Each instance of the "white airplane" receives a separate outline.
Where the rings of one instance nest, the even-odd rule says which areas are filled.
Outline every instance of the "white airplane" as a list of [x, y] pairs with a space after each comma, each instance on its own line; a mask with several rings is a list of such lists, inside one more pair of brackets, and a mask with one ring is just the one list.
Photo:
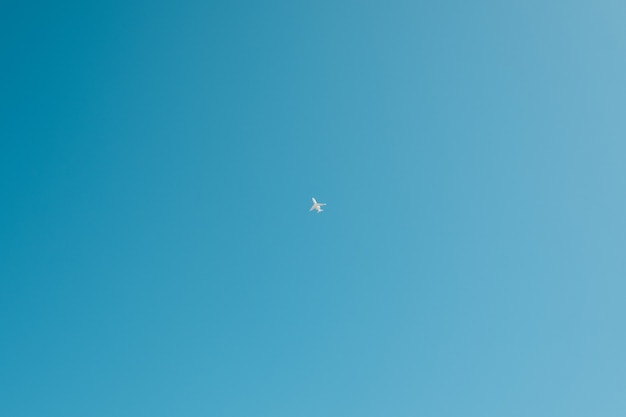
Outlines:
[[319, 213], [323, 211], [321, 207], [327, 205], [324, 203], [318, 203], [315, 198], [312, 198], [313, 204], [309, 211], [311, 211], [315, 209]]

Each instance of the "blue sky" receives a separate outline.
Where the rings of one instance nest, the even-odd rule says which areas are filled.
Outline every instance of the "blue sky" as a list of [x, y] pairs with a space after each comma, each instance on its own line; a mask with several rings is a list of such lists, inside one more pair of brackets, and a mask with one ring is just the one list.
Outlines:
[[[626, 6], [617, 1], [436, 2], [398, 1], [341, 1], [173, 2], [112, 1], [105, 4], [10, 2], [3, 7], [0, 160], [0, 414], [10, 416], [285, 416], [456, 416], [623, 416], [626, 412], [625, 253], [626, 247], [626, 122]], [[311, 196], [329, 204], [322, 214], [308, 213]]]

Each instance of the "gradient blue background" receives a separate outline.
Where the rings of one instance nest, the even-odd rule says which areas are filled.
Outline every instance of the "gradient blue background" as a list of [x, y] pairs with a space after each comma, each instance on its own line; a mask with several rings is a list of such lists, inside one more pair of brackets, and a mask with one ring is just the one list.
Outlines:
[[[622, 1], [324, 1], [220, 1], [5, 2], [1, 9], [0, 174], [0, 416], [37, 416], [241, 416], [302, 417], [507, 416], [626, 416], [626, 167], [626, 7]], [[311, 196], [329, 204], [324, 213], [308, 213]]]

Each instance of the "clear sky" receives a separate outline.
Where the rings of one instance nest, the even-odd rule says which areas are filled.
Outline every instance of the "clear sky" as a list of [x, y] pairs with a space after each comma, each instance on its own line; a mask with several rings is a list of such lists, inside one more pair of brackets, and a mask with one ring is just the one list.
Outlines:
[[[8, 0], [2, 7], [0, 116], [0, 415], [13, 417], [208, 416], [231, 417], [485, 417], [626, 416], [626, 24], [626, 4], [618, 0], [492, 1], [180, 1], [36, 2]], [[322, 214], [310, 213], [311, 196], [328, 204]]]

